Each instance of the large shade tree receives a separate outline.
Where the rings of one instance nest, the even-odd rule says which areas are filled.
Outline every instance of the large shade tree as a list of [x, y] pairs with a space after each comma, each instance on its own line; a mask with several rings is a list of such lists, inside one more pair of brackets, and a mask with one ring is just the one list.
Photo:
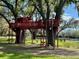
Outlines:
[[[66, 2], [66, 0], [30, 0], [30, 2], [32, 2], [34, 7], [36, 8], [40, 15], [40, 14], [43, 20], [45, 21], [50, 19], [50, 15], [51, 15], [51, 13], [55, 12], [56, 13], [55, 20], [58, 21], [60, 20], [60, 16], [61, 16], [62, 10]], [[47, 26], [47, 28], [46, 28], [46, 33], [47, 33], [47, 46], [51, 45], [52, 46], [55, 47], [55, 37], [56, 37], [56, 29], [58, 29], [58, 27], [55, 27], [52, 25], [52, 27], [51, 27], [52, 29], [51, 30], [49, 26]], [[53, 19], [53, 17], [52, 18]], [[60, 25], [58, 24], [58, 25]], [[52, 14], [53, 15], [53, 14]], [[58, 22], [59, 23], [59, 22]]]
[[[12, 20], [11, 17], [15, 19], [16, 21], [17, 19], [20, 15], [24, 16], [26, 15], [30, 15], [33, 16], [31, 15], [35, 12], [34, 11], [38, 12], [40, 16], [41, 16], [44, 21], [49, 20], [51, 17], [50, 15], [54, 12], [56, 13], [55, 17], [54, 21], [55, 20], [59, 23], [63, 9], [64, 6], [66, 5], [66, 6], [72, 2], [76, 4], [79, 11], [78, 5], [78, 1], [76, 0], [0, 0], [0, 7], [4, 9], [1, 10], [4, 12], [0, 12], [0, 15], [5, 18], [9, 25], [9, 17], [10, 15], [10, 20]], [[58, 27], [54, 27], [53, 25], [51, 30], [49, 26], [48, 25], [46, 29], [47, 37], [47, 46], [52, 45], [54, 48], [55, 46], [55, 41], [56, 33], [56, 29], [58, 29]], [[22, 36], [20, 39], [20, 34], [19, 36], [21, 30], [19, 29], [15, 29], [17, 30], [14, 30], [16, 34], [16, 43], [22, 43], [24, 34], [24, 31], [22, 31], [22, 35], [21, 36]], [[9, 14], [8, 16], [6, 15]], [[52, 17], [53, 18], [53, 15]], [[58, 25], [59, 27], [59, 24]]]
[[[57, 20], [56, 21], [57, 25], [58, 23], [58, 26], [60, 21], [61, 15], [63, 12], [63, 10], [64, 6], [68, 6], [69, 4], [74, 3], [78, 6], [75, 7], [77, 7], [77, 10], [78, 8], [79, 10], [78, 5], [79, 1], [75, 0], [29, 0], [30, 4], [31, 2], [32, 4], [36, 9], [38, 13], [39, 11], [39, 13], [44, 21], [49, 20], [51, 17], [51, 12], [53, 16], [53, 12], [55, 12], [56, 13], [55, 18], [53, 21]], [[46, 29], [47, 35], [47, 46], [51, 45], [51, 46], [55, 47], [55, 43], [56, 33], [57, 33], [56, 29], [58, 29], [58, 27], [54, 27], [53, 25], [51, 30], [49, 26], [48, 25]], [[53, 17], [52, 16], [52, 18], [53, 18]], [[55, 26], [55, 23], [54, 24]]]
[[[10, 21], [15, 20], [16, 21], [18, 17], [23, 16], [27, 16], [28, 15], [29, 16], [33, 14], [31, 13], [33, 13], [35, 9], [33, 8], [32, 7], [29, 3], [28, 0], [0, 0], [0, 16], [1, 16], [6, 20], [9, 25], [10, 23]], [[14, 29], [16, 30], [12, 29], [16, 34], [16, 39], [15, 43], [23, 43], [24, 36], [24, 32], [26, 31], [22, 30], [22, 31], [19, 29]], [[21, 33], [21, 34], [20, 35], [20, 33]]]

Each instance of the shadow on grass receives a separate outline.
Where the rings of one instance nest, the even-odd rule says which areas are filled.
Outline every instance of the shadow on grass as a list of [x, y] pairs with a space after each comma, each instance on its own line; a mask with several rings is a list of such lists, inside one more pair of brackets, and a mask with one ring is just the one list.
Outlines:
[[[28, 47], [30, 48], [26, 47], [23, 47], [19, 45], [14, 44], [0, 43], [0, 58], [3, 59], [34, 59], [41, 58], [39, 59], [44, 58], [48, 57], [49, 56], [45, 56], [33, 55], [32, 52], [36, 52], [31, 50], [39, 49], [39, 47], [33, 47], [35, 48], [31, 47], [32, 48]], [[51, 56], [50, 55], [50, 57], [51, 57]]]
[[[56, 59], [58, 59], [60, 57], [56, 55], [60, 55], [69, 56], [77, 55], [78, 54], [74, 51], [72, 51], [64, 49], [58, 49], [54, 50], [50, 49], [50, 50], [45, 48], [35, 47], [29, 47], [15, 44], [14, 44], [0, 43], [0, 58], [3, 59], [53, 59], [51, 58]], [[60, 58], [63, 59], [68, 59], [66, 58]], [[37, 53], [34, 55], [32, 54]], [[51, 54], [52, 54], [52, 55], [51, 56]], [[79, 58], [79, 57], [78, 56], [78, 58]]]

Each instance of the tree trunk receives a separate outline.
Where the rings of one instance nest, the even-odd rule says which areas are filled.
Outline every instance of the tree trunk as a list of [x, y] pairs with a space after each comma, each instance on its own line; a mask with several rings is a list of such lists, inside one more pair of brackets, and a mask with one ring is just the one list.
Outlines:
[[36, 39], [36, 32], [35, 31], [31, 33], [32, 35], [32, 39]]
[[15, 43], [18, 44], [23, 44], [24, 43], [24, 39], [25, 35], [24, 36], [25, 32], [24, 30], [16, 29], [15, 34], [16, 32], [16, 39]]
[[36, 33], [37, 32], [33, 31], [31, 33], [32, 37], [31, 35], [32, 43], [33, 44], [35, 43], [32, 41], [36, 39]]
[[51, 45], [51, 47], [52, 45], [54, 49], [55, 47], [55, 42], [56, 32], [54, 27], [52, 28], [48, 27], [50, 28], [47, 28], [46, 32], [47, 36], [47, 46]]

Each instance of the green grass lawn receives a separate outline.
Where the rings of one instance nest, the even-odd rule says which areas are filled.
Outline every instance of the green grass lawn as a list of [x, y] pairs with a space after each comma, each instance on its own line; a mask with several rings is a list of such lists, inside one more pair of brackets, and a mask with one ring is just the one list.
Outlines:
[[59, 40], [59, 44], [58, 42], [59, 47], [61, 47], [72, 48], [79, 49], [79, 41], [74, 41], [68, 40], [64, 41], [66, 42]]
[[[34, 48], [26, 49], [28, 48], [22, 45], [12, 44], [7, 44], [7, 39], [5, 38], [0, 38], [0, 59], [79, 59], [79, 56], [67, 56], [63, 55], [65, 56], [61, 55], [56, 55], [52, 54], [44, 55], [33, 55], [32, 53], [33, 51], [30, 50], [33, 50], [33, 49]], [[75, 41], [68, 41], [68, 40], [65, 42], [61, 41], [63, 42], [59, 41], [59, 46], [61, 47], [74, 48], [75, 46], [75, 49], [79, 49], [79, 45], [78, 47], [79, 43], [78, 41], [73, 42]], [[30, 40], [26, 40], [26, 43], [25, 41], [26, 45], [31, 45], [31, 40], [29, 39]], [[38, 39], [38, 45], [40, 43]], [[35, 52], [35, 50], [36, 49], [37, 50], [37, 48], [36, 48], [34, 49]], [[33, 42], [36, 43], [36, 41]]]
[[77, 56], [63, 56], [59, 55], [61, 56], [57, 55], [34, 55], [30, 54], [33, 52], [31, 52], [27, 49], [26, 49], [21, 46], [17, 45], [14, 45], [10, 44], [12, 45], [8, 44], [0, 44], [0, 59], [79, 59], [79, 57]]

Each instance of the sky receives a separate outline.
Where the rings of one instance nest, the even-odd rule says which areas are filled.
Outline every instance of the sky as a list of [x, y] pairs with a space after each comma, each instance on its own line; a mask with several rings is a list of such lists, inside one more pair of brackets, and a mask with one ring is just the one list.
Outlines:
[[67, 17], [74, 18], [79, 18], [77, 8], [76, 10], [75, 4], [71, 3], [69, 6], [64, 8], [64, 17], [69, 18]]
[[[78, 12], [76, 6], [75, 8], [75, 4], [71, 3], [68, 7], [66, 7], [62, 10], [64, 10], [64, 12], [63, 16], [62, 16], [64, 20], [69, 20], [70, 18], [74, 18], [75, 20], [79, 20]], [[64, 30], [67, 31], [72, 30], [73, 31], [75, 29], [71, 28], [68, 28]]]

